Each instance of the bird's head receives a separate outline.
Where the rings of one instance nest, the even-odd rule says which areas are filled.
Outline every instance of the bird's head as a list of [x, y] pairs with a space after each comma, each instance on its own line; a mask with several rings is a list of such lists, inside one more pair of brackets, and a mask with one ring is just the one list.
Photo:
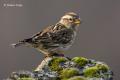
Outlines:
[[65, 25], [65, 27], [69, 28], [73, 28], [74, 29], [78, 26], [80, 25], [81, 21], [79, 15], [77, 15], [77, 14], [73, 12], [68, 12], [70, 13], [66, 13], [63, 17], [62, 16], [59, 22], [60, 23], [64, 25]]

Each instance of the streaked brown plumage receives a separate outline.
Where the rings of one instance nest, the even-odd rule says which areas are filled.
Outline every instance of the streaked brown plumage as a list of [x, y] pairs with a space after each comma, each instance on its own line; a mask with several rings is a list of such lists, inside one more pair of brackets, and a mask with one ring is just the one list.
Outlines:
[[11, 44], [15, 47], [22, 45], [30, 46], [37, 49], [38, 50], [46, 55], [50, 55], [56, 53], [58, 53], [64, 50], [69, 48], [72, 44], [75, 38], [76, 34], [76, 27], [77, 29], [76, 25], [77, 27], [80, 23], [80, 19], [79, 17], [76, 13], [70, 12], [68, 13], [67, 13], [61, 18], [59, 22], [54, 25], [49, 26], [43, 30], [44, 31], [39, 32], [31, 37], [32, 38], [25, 39], [21, 41], [20, 41], [16, 44]]

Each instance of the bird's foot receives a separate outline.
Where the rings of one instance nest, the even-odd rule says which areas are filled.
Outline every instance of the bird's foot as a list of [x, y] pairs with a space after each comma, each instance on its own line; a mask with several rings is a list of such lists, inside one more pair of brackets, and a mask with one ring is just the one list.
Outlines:
[[64, 54], [59, 54], [59, 56], [64, 57]]
[[47, 54], [46, 53], [45, 58], [50, 57], [64, 57], [64, 54], [57, 53], [53, 53], [51, 54]]
[[51, 56], [47, 54], [45, 54], [44, 58], [47, 58]]
[[56, 53], [54, 53], [50, 56], [62, 57], [64, 57], [64, 54]]

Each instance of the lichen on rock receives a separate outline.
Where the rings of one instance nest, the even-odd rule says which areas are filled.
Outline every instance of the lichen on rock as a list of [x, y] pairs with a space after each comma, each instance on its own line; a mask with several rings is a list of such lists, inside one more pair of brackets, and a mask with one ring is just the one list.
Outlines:
[[113, 74], [108, 65], [102, 62], [91, 59], [89, 59], [82, 57], [77, 57], [71, 58], [59, 56], [51, 56], [53, 57], [48, 57], [44, 59], [41, 63], [36, 69], [36, 70], [32, 72], [26, 71], [21, 71], [12, 73], [8, 79], [9, 80], [113, 80]]

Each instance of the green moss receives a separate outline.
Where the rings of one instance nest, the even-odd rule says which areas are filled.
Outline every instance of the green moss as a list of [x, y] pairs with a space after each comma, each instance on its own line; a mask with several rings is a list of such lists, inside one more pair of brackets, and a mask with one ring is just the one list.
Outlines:
[[75, 57], [71, 60], [76, 63], [81, 67], [85, 66], [88, 62], [88, 59], [87, 59], [83, 57]]
[[32, 78], [19, 78], [21, 79], [17, 79], [20, 80], [36, 80]]
[[96, 64], [96, 67], [103, 72], [107, 72], [109, 69], [108, 65], [102, 63], [100, 64]]
[[73, 77], [67, 80], [87, 80], [87, 79], [81, 76], [76, 76], [74, 77]]
[[95, 66], [94, 67], [90, 67], [85, 69], [86, 70], [83, 70], [85, 78], [86, 77], [91, 77], [89, 78], [95, 77], [99, 78], [100, 77], [99, 73], [99, 69]]
[[96, 63], [96, 65], [92, 67], [89, 67], [83, 71], [86, 78], [87, 77], [91, 77], [89, 78], [95, 77], [99, 78], [103, 75], [100, 75], [101, 70], [103, 72], [101, 73], [107, 72], [109, 69], [108, 65], [107, 65], [103, 63]]
[[64, 80], [69, 78], [75, 76], [79, 75], [79, 70], [75, 68], [65, 68], [67, 69], [63, 69], [60, 74], [60, 78]]
[[60, 63], [67, 61], [67, 59], [63, 57], [55, 57], [49, 62], [48, 66], [49, 64], [50, 69], [54, 71], [59, 71], [63, 69], [60, 67]]

